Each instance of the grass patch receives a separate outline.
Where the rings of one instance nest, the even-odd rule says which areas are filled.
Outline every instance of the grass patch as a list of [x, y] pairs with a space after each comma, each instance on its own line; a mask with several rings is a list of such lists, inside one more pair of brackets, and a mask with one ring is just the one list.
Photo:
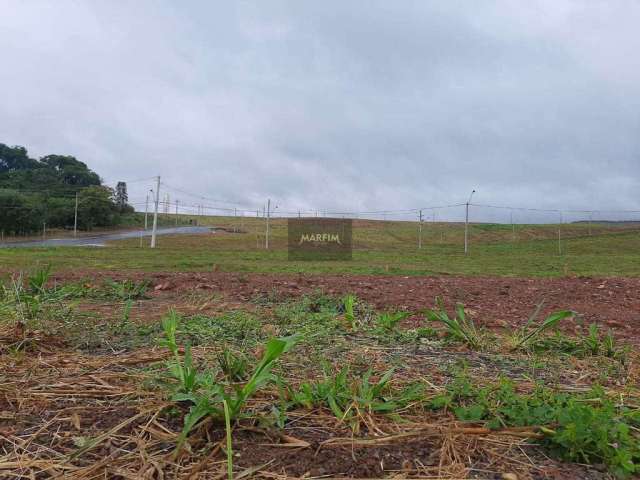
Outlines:
[[[640, 236], [632, 227], [595, 226], [590, 237], [584, 224], [563, 225], [562, 255], [558, 254], [557, 225], [519, 225], [517, 240], [513, 237], [511, 229], [504, 226], [470, 225], [471, 250], [469, 255], [463, 254], [463, 229], [461, 224], [427, 224], [423, 230], [423, 248], [418, 250], [416, 242], [417, 224], [409, 222], [354, 221], [354, 252], [352, 261], [318, 262], [291, 262], [286, 259], [286, 222], [282, 219], [273, 219], [271, 250], [264, 250], [256, 240], [256, 233], [263, 225], [255, 219], [246, 219], [242, 229], [237, 225], [238, 233], [221, 233], [186, 236], [160, 237], [157, 249], [141, 248], [137, 239], [114, 242], [107, 248], [63, 247], [27, 248], [0, 248], [0, 262], [6, 269], [24, 269], [36, 263], [49, 263], [58, 270], [85, 268], [108, 270], [124, 270], [129, 269], [153, 271], [170, 270], [180, 271], [209, 270], [214, 264], [220, 271], [251, 272], [431, 275], [436, 274], [554, 277], [570, 275], [593, 276], [640, 276]], [[233, 219], [219, 217], [208, 219], [212, 225], [231, 228]]]

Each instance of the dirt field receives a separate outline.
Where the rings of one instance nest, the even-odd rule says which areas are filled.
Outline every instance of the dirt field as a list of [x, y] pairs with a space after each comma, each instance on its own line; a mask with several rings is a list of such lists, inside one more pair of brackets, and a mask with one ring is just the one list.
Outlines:
[[[469, 405], [436, 407], [437, 399], [467, 376], [479, 387], [511, 381], [515, 389], [507, 398], [532, 395], [541, 384], [563, 395], [591, 395], [593, 385], [602, 385], [607, 393], [629, 405], [638, 405], [636, 348], [640, 341], [640, 279], [563, 278], [559, 279], [311, 275], [94, 271], [68, 271], [50, 277], [51, 292], [67, 292], [42, 305], [34, 321], [4, 321], [0, 335], [0, 478], [114, 478], [118, 479], [223, 478], [227, 476], [225, 424], [212, 415], [192, 430], [183, 449], [175, 450], [190, 402], [171, 400], [176, 381], [166, 374], [171, 355], [157, 340], [163, 336], [160, 321], [172, 307], [184, 318], [179, 329], [180, 355], [185, 356], [184, 344], [191, 343], [195, 363], [199, 369], [219, 368], [221, 351], [229, 348], [251, 360], [260, 358], [266, 338], [302, 332], [302, 340], [279, 360], [274, 372], [288, 387], [269, 382], [247, 402], [243, 413], [231, 425], [234, 478], [366, 478], [607, 479], [618, 473], [604, 461], [563, 460], [546, 445], [547, 432], [525, 418], [489, 428], [490, 416], [467, 420], [458, 409]], [[574, 310], [578, 315], [560, 324], [560, 343], [520, 352], [506, 348], [503, 339], [516, 327], [524, 324], [537, 303], [546, 300], [540, 317], [561, 309]], [[440, 325], [423, 337], [418, 334], [427, 324], [423, 310], [434, 306], [435, 297], [442, 297], [449, 311], [460, 301], [488, 340], [477, 348], [452, 340]], [[354, 395], [340, 418], [329, 404], [295, 405], [295, 391], [306, 382], [327, 379], [327, 365], [336, 371], [348, 365]], [[625, 351], [624, 358], [585, 354], [581, 346], [592, 322], [611, 330]], [[393, 368], [393, 375], [385, 394], [365, 402], [361, 381], [371, 367], [373, 383]], [[397, 310], [409, 312], [397, 328], [386, 330], [374, 325], [379, 313]], [[347, 293], [357, 296], [356, 323], [348, 324], [342, 300]], [[402, 404], [402, 392], [420, 382], [422, 394]], [[134, 285], [149, 285], [135, 295], [119, 286]]]
[[189, 291], [219, 293], [227, 301], [237, 304], [247, 303], [261, 296], [294, 297], [319, 291], [331, 295], [355, 294], [378, 309], [399, 309], [415, 312], [432, 307], [436, 297], [442, 297], [446, 305], [451, 306], [458, 302], [465, 304], [476, 321], [490, 328], [497, 328], [524, 323], [540, 300], [546, 300], [542, 314], [561, 309], [570, 309], [580, 314], [572, 325], [596, 323], [611, 328], [619, 335], [638, 345], [640, 341], [640, 278], [570, 278], [532, 279], [528, 278], [431, 276], [427, 277], [389, 276], [309, 275], [211, 273], [163, 273], [102, 271], [97, 272], [68, 272], [58, 277], [59, 281], [82, 280], [103, 278], [149, 280], [153, 287], [150, 296], [167, 305], [173, 305]]

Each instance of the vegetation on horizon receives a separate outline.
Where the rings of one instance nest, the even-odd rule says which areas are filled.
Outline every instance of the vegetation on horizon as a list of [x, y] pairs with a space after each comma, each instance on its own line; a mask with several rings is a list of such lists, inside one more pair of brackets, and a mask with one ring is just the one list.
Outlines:
[[72, 156], [60, 155], [47, 155], [39, 159], [29, 158], [26, 148], [19, 146], [13, 147], [0, 143], [0, 228], [5, 235], [16, 234], [27, 234], [42, 231], [44, 224], [48, 228], [69, 228], [74, 226], [75, 195], [78, 194], [78, 228], [86, 230], [96, 227], [110, 226], [118, 224], [122, 214], [133, 213], [133, 208], [127, 204], [126, 192], [121, 192], [119, 198], [112, 189], [103, 185], [99, 176], [83, 163]]

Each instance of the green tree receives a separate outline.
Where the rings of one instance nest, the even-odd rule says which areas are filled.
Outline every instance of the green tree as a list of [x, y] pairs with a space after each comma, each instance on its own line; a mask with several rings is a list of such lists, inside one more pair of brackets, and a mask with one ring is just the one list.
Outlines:
[[35, 197], [22, 195], [16, 192], [0, 190], [0, 229], [9, 235], [14, 234], [25, 234], [40, 230], [44, 220], [44, 208], [42, 202], [36, 201]]
[[50, 228], [62, 227], [67, 229], [73, 225], [76, 192], [79, 200], [78, 227], [87, 229], [113, 225], [119, 222], [121, 214], [133, 212], [133, 208], [126, 204], [126, 195], [120, 199], [120, 206], [116, 205], [113, 191], [101, 185], [100, 177], [85, 164], [72, 156], [62, 155], [47, 155], [38, 160], [30, 158], [26, 148], [19, 146], [10, 146], [0, 143], [0, 228], [8, 234], [32, 233], [41, 230], [44, 222]]
[[81, 190], [79, 194], [78, 223], [79, 227], [85, 229], [89, 230], [95, 227], [100, 227], [113, 225], [117, 223], [119, 210], [113, 200], [114, 193], [112, 189], [102, 186], [92, 186]]
[[26, 148], [19, 146], [10, 147], [10, 146], [0, 143], [0, 173], [37, 167], [38, 162], [28, 157]]
[[86, 164], [77, 160], [74, 156], [52, 155], [48, 155], [41, 158], [40, 162], [50, 169], [56, 172], [59, 180], [62, 184], [67, 185], [79, 186], [84, 187], [101, 184], [99, 176], [94, 172], [88, 168]]

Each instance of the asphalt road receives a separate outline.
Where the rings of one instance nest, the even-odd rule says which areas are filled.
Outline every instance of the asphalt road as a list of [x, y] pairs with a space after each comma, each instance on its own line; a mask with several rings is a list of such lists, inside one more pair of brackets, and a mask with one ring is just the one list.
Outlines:
[[[67, 246], [83, 246], [102, 247], [106, 245], [106, 241], [134, 238], [147, 237], [151, 236], [151, 230], [140, 230], [138, 231], [130, 231], [118, 233], [113, 233], [77, 238], [54, 238], [42, 240], [19, 242], [15, 242], [0, 244], [0, 248], [48, 247]], [[157, 235], [208, 233], [212, 228], [199, 226], [186, 226], [184, 227], [161, 228], [157, 229]]]

